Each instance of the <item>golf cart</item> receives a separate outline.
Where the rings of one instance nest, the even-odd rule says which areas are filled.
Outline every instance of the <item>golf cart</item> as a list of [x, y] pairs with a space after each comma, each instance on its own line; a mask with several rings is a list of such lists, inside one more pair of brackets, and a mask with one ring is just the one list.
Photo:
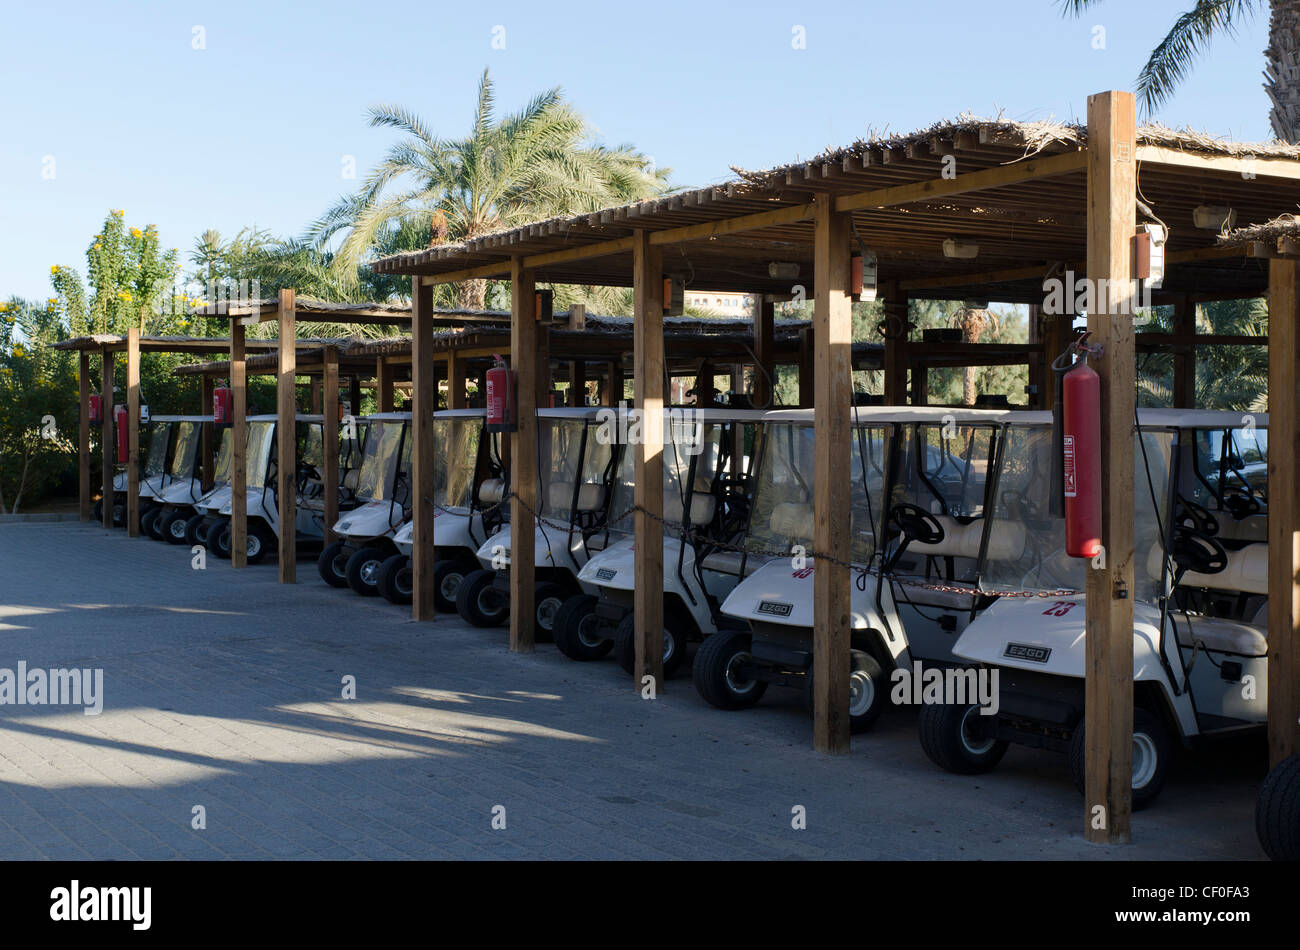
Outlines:
[[[737, 427], [753, 445], [765, 413], [751, 410], [689, 409], [668, 411], [664, 419], [663, 494], [664, 676], [671, 676], [685, 660], [689, 642], [713, 635], [721, 625], [744, 629], [743, 623], [723, 620], [718, 613], [721, 602], [739, 581], [740, 556], [731, 550], [743, 537], [753, 491], [751, 474], [742, 470], [743, 461], [732, 456]], [[554, 641], [563, 654], [575, 660], [596, 660], [613, 650], [621, 666], [631, 675], [635, 662], [633, 607], [636, 578], [631, 515], [608, 527], [615, 540], [588, 561], [577, 577], [597, 593], [578, 593], [565, 600], [555, 618]], [[630, 511], [633, 503], [634, 452], [623, 452], [611, 507], [618, 512]]]
[[[614, 478], [620, 455], [617, 427], [608, 421], [614, 410], [591, 408], [545, 408], [537, 411], [539, 520], [535, 522], [535, 576], [534, 605], [538, 638], [550, 637], [556, 614], [565, 600], [578, 592], [595, 593], [576, 578], [594, 551], [605, 547]], [[509, 592], [510, 524], [505, 525], [481, 545], [475, 555], [482, 567], [463, 577], [456, 594], [456, 610], [466, 622], [479, 627], [499, 626], [509, 619]]]
[[[505, 520], [508, 509], [503, 503], [506, 495], [506, 477], [500, 450], [500, 436], [484, 432], [485, 412], [482, 408], [439, 411], [434, 414], [435, 474], [434, 549], [435, 610], [454, 614], [456, 593], [463, 578], [480, 567], [474, 553]], [[409, 520], [392, 536], [396, 552], [381, 563], [377, 584], [379, 593], [392, 603], [408, 604], [412, 601], [411, 560], [414, 524]]]
[[411, 516], [411, 412], [385, 412], [364, 417], [366, 436], [363, 442], [359, 472], [346, 509], [331, 530], [337, 539], [324, 546], [318, 559], [318, 570], [323, 580], [335, 587], [349, 586], [357, 593], [368, 596], [378, 594], [377, 584], [380, 565], [397, 551], [393, 541], [394, 534]]
[[[138, 491], [140, 502], [140, 520], [143, 527], [145, 517], [153, 506], [153, 499], [170, 481], [167, 468], [172, 438], [179, 420], [185, 417], [169, 416], [154, 416], [144, 429], [142, 441], [143, 458], [140, 464]], [[119, 465], [113, 477], [113, 496], [111, 501], [114, 527], [125, 526], [127, 509], [128, 474], [125, 465]], [[101, 521], [104, 499], [95, 502], [92, 511], [94, 520]]]
[[[1152, 803], [1164, 785], [1174, 742], [1190, 748], [1204, 738], [1256, 731], [1266, 722], [1266, 597], [1267, 593], [1266, 490], [1247, 466], [1267, 459], [1266, 415], [1256, 415], [1246, 427], [1239, 412], [1142, 409], [1135, 441], [1134, 723], [1132, 804], [1136, 810]], [[932, 761], [950, 771], [975, 775], [995, 767], [1010, 742], [1065, 752], [1076, 787], [1084, 789], [1085, 597], [1087, 561], [1065, 556], [1065, 519], [1051, 514], [1052, 478], [1024, 478], [1020, 495], [999, 494], [992, 518], [1022, 531], [1026, 538], [1019, 557], [992, 561], [982, 582], [989, 591], [1047, 592], [1050, 597], [1003, 597], [963, 631], [953, 650], [962, 661], [997, 673], [999, 706], [996, 715], [984, 715], [972, 704], [925, 705], [920, 718], [920, 742]], [[1051, 440], [1040, 432], [1008, 435], [1006, 470], [1024, 467], [1046, 472], [1051, 459]]]
[[212, 459], [201, 459], [202, 425], [213, 421], [211, 416], [201, 417], [187, 417], [177, 422], [166, 468], [169, 481], [155, 495], [148, 519], [142, 517], [142, 528], [156, 540], [179, 544], [184, 542], [187, 521], [194, 513], [194, 504], [204, 493], [202, 487], [202, 470], [212, 464]]

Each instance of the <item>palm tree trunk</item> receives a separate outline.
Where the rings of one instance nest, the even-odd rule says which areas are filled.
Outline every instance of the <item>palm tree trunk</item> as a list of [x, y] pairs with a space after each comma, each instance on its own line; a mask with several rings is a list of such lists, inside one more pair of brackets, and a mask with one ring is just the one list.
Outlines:
[[462, 310], [480, 311], [484, 309], [488, 282], [486, 279], [472, 279], [461, 282], [456, 285], [456, 292], [458, 305]]
[[1271, 0], [1269, 40], [1265, 53], [1267, 61], [1265, 89], [1273, 105], [1270, 114], [1270, 122], [1275, 135], [1284, 142], [1295, 144], [1300, 143], [1300, 0]]

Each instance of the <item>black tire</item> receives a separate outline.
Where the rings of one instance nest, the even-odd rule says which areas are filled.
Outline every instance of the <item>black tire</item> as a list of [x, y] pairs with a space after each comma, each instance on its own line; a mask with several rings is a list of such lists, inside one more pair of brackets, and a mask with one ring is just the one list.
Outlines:
[[195, 514], [186, 520], [184, 543], [191, 547], [195, 545], [206, 545], [206, 529], [205, 524], [207, 517], [202, 514]]
[[155, 527], [159, 517], [162, 513], [161, 509], [155, 508], [150, 508], [140, 513], [140, 533], [146, 536], [157, 540], [159, 537]]
[[350, 553], [345, 542], [340, 540], [332, 542], [324, 547], [318, 558], [318, 571], [323, 580], [332, 587], [345, 587], [348, 583], [346, 569]]
[[[681, 666], [687, 655], [691, 626], [674, 610], [665, 605], [663, 617], [664, 627], [664, 645], [663, 674], [665, 679], [671, 678]], [[635, 663], [635, 631], [633, 621], [633, 611], [628, 611], [616, 628], [614, 636], [615, 655], [620, 665], [629, 676], [634, 675]]]
[[[395, 554], [384, 561], [380, 569], [377, 583], [378, 593], [391, 603], [408, 606], [412, 601], [411, 565], [409, 555]], [[435, 607], [440, 612], [448, 612], [442, 605], [441, 601], [435, 598]]]
[[434, 566], [435, 607], [438, 612], [451, 614], [456, 612], [456, 592], [466, 576], [479, 568], [476, 561], [468, 562], [462, 559], [448, 559], [437, 561]]
[[1255, 819], [1257, 837], [1263, 849], [1270, 859], [1276, 861], [1300, 861], [1300, 755], [1293, 755], [1279, 763], [1266, 777], [1257, 800]]
[[566, 657], [578, 661], [593, 661], [608, 655], [614, 644], [611, 638], [602, 635], [600, 622], [594, 611], [599, 598], [593, 595], [577, 594], [565, 600], [556, 615], [552, 633], [555, 645]]
[[750, 632], [735, 630], [721, 630], [705, 638], [695, 657], [693, 672], [694, 686], [704, 700], [717, 708], [731, 710], [746, 708], [757, 703], [765, 692], [768, 684], [760, 680], [744, 680], [737, 676], [734, 665], [748, 657], [752, 644]]
[[510, 613], [509, 597], [492, 586], [497, 571], [490, 569], [479, 569], [466, 576], [462, 581], [457, 591], [457, 611], [461, 618], [475, 627], [499, 627], [508, 622]]
[[249, 520], [247, 524], [246, 541], [246, 563], [250, 565], [262, 562], [266, 557], [269, 551], [278, 547], [278, 539], [270, 527], [260, 520]]
[[185, 544], [189, 519], [183, 509], [173, 509], [162, 518], [159, 526], [162, 539], [171, 544]]
[[118, 528], [124, 527], [126, 523], [127, 513], [127, 506], [125, 501], [114, 501], [112, 508], [113, 527]]
[[[889, 677], [875, 658], [862, 651], [852, 650], [850, 656], [851, 662], [850, 685], [850, 729], [854, 734], [869, 729], [884, 709], [889, 695]], [[809, 716], [814, 714], [814, 680], [811, 666], [804, 677], [804, 700]]]
[[[1140, 707], [1135, 707], [1134, 714], [1133, 787], [1131, 794], [1131, 804], [1134, 811], [1147, 807], [1158, 797], [1167, 777], [1172, 751], [1168, 730], [1158, 716]], [[1085, 763], [1086, 757], [1085, 724], [1081, 719], [1071, 737], [1068, 757], [1071, 776], [1080, 794], [1084, 794], [1086, 786]]]
[[378, 576], [383, 563], [389, 557], [389, 552], [383, 548], [373, 547], [365, 547], [354, 552], [348, 560], [345, 569], [348, 586], [355, 592], [363, 596], [378, 596]]
[[976, 704], [924, 704], [921, 709], [919, 723], [920, 742], [927, 756], [936, 764], [947, 771], [959, 774], [972, 775], [985, 773], [995, 768], [1007, 751], [1008, 743], [982, 734], [982, 730], [992, 725], [993, 716], [983, 716]]
[[232, 528], [229, 519], [221, 519], [210, 527], [207, 537], [211, 543], [209, 547], [219, 558], [227, 560], [231, 559], [231, 540]]
[[571, 594], [564, 586], [557, 583], [544, 581], [535, 583], [534, 594], [535, 642], [552, 642], [556, 617], [560, 608]]

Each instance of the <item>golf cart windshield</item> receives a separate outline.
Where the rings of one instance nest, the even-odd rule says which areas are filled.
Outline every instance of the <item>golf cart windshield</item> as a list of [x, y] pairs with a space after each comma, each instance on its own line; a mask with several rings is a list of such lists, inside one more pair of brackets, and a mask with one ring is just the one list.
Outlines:
[[232, 452], [232, 430], [227, 427], [222, 430], [214, 474], [214, 482], [225, 482], [229, 480], [229, 475]]
[[272, 446], [274, 442], [274, 424], [268, 421], [248, 422], [246, 480], [249, 489], [261, 489], [265, 487], [267, 478]]
[[179, 422], [177, 426], [177, 434], [171, 454], [168, 469], [169, 474], [176, 477], [189, 477], [193, 471], [195, 456], [197, 452], [200, 434], [199, 426], [192, 422]]
[[168, 422], [155, 422], [150, 425], [148, 452], [145, 461], [142, 477], [147, 478], [163, 474], [166, 466], [172, 423]]
[[[1006, 429], [1006, 444], [989, 531], [988, 550], [981, 585], [985, 590], [1085, 590], [1088, 560], [1070, 557], [1065, 553], [1065, 523], [1062, 515], [1052, 515], [1052, 427], [1012, 425]], [[1134, 439], [1135, 468], [1134, 525], [1135, 559], [1135, 599], [1154, 604], [1163, 594], [1160, 553], [1151, 556], [1152, 548], [1160, 546], [1162, 526], [1168, 527], [1169, 478], [1174, 451], [1174, 431], [1154, 428]], [[1148, 569], [1148, 557], [1156, 569]]]
[[484, 421], [482, 417], [457, 418], [435, 418], [433, 423], [435, 451], [434, 473], [435, 483], [435, 498], [447, 508], [469, 508], [472, 502], [477, 463]]
[[583, 418], [557, 418], [539, 417], [537, 421], [539, 442], [542, 515], [566, 522], [572, 520], [575, 493], [580, 514], [604, 511], [606, 474], [612, 462], [615, 443], [613, 439], [598, 436], [596, 423]]
[[1194, 429], [1194, 451], [1192, 455], [1195, 478], [1188, 496], [1190, 500], [1213, 512], [1228, 512], [1238, 518], [1264, 511], [1267, 506], [1267, 458], [1268, 430], [1253, 426], [1223, 429]]
[[396, 420], [370, 420], [363, 449], [363, 455], [356, 492], [359, 498], [378, 501], [392, 499], [400, 453], [409, 459], [409, 451], [402, 454], [403, 433], [407, 422]]
[[946, 516], [964, 524], [983, 515], [987, 475], [992, 467], [998, 428], [991, 423], [921, 423], [904, 429], [905, 465], [891, 500], [895, 504], [902, 502], [914, 504], [936, 516]]
[[[698, 528], [712, 521], [716, 504], [712, 491], [723, 455], [723, 440], [727, 431], [724, 424], [717, 422], [701, 422], [676, 410], [665, 415], [663, 451], [663, 516], [668, 523], [688, 523]], [[633, 518], [630, 511], [634, 503], [635, 453], [629, 451], [622, 453], [615, 479], [612, 512], [626, 515], [610, 525], [612, 531], [627, 533], [633, 531]], [[689, 516], [686, 509], [687, 488], [694, 485]], [[694, 481], [690, 482], [692, 459], [695, 463]], [[665, 533], [679, 534], [665, 526]]]
[[[745, 544], [752, 551], [790, 551], [795, 544], [811, 552], [813, 539], [814, 431], [810, 424], [773, 423], [768, 426], [754, 499], [754, 512]], [[885, 479], [892, 428], [888, 426], [854, 426], [849, 473], [852, 559], [857, 564], [869, 565], [879, 546]]]

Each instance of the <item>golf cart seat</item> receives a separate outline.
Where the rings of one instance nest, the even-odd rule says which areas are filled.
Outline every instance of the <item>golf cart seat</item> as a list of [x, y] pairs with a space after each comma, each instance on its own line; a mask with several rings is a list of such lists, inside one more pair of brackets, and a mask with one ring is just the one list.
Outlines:
[[[584, 483], [579, 486], [576, 508], [577, 512], [594, 512], [603, 511], [605, 504], [606, 488], [603, 484], [593, 483]], [[551, 508], [560, 511], [567, 511], [573, 499], [574, 482], [552, 482], [548, 490], [548, 503]]]
[[355, 492], [358, 486], [360, 478], [360, 470], [355, 468], [347, 471], [344, 475], [341, 482], [341, 488]]
[[[948, 515], [934, 515], [944, 530], [944, 538], [936, 543], [912, 542], [907, 553], [974, 559], [979, 557], [985, 520], [980, 517], [964, 525]], [[1023, 554], [1026, 534], [1023, 524], [999, 520], [991, 526], [987, 555], [991, 560], [1017, 560]]]
[[[1268, 547], [1266, 543], [1253, 543], [1235, 551], [1227, 551], [1227, 565], [1223, 571], [1213, 574], [1202, 574], [1188, 570], [1180, 579], [1180, 587], [1195, 587], [1267, 595], [1268, 591], [1267, 579]], [[1157, 580], [1161, 577], [1162, 548], [1158, 544], [1151, 547], [1147, 560], [1147, 570], [1150, 577]]]
[[1259, 513], [1251, 515], [1239, 520], [1229, 517], [1219, 517], [1219, 537], [1223, 540], [1259, 542], [1265, 542], [1267, 538], [1267, 513]]
[[801, 538], [809, 536], [813, 525], [813, 511], [811, 505], [786, 502], [774, 506], [769, 522], [770, 531], [776, 536], [788, 538]]
[[[693, 494], [691, 504], [689, 523], [694, 526], [707, 525], [712, 519], [715, 508], [716, 500], [712, 495], [702, 494]], [[675, 491], [665, 491], [663, 502], [664, 520], [674, 523], [681, 523], [684, 519], [684, 506], [682, 501]]]
[[1268, 649], [1266, 637], [1258, 627], [1238, 621], [1219, 618], [1199, 618], [1190, 626], [1184, 618], [1174, 617], [1180, 646], [1189, 648], [1193, 647], [1195, 641], [1199, 641], [1206, 650], [1250, 657], [1262, 657], [1267, 655]]
[[479, 488], [478, 495], [480, 503], [486, 505], [500, 504], [504, 499], [506, 492], [506, 484], [504, 479], [498, 478], [489, 478], [483, 480]]

